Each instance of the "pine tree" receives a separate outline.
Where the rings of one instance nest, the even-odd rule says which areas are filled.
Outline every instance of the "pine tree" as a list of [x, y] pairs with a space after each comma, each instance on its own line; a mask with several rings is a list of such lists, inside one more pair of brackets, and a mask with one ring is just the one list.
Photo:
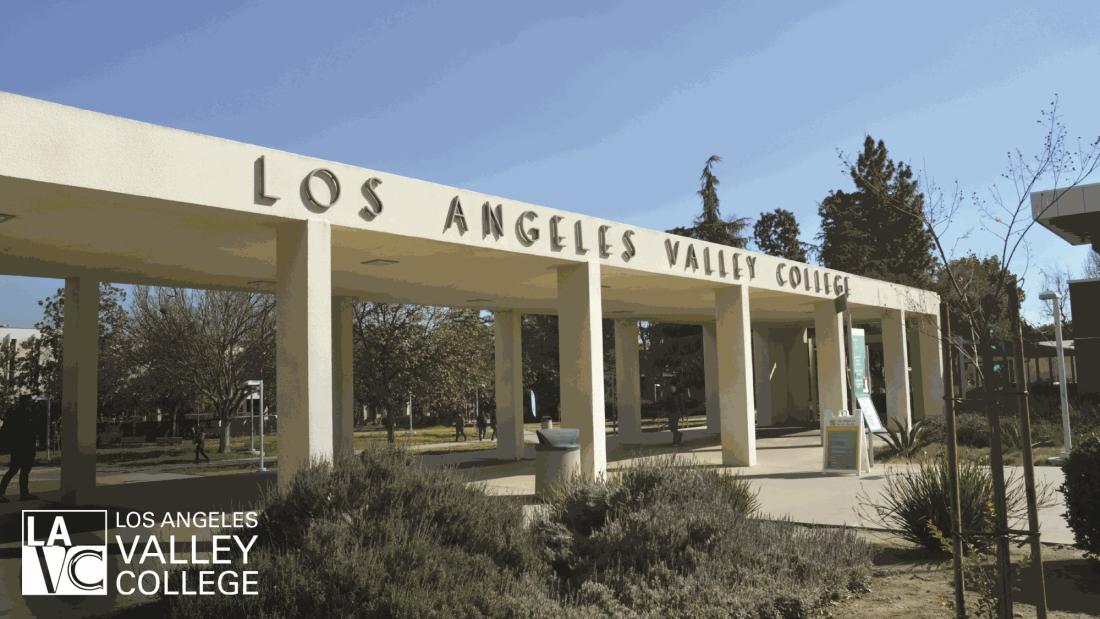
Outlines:
[[784, 209], [778, 208], [773, 211], [762, 214], [754, 226], [754, 239], [759, 250], [770, 255], [782, 257], [792, 261], [807, 262], [807, 256], [805, 247], [799, 240], [799, 225], [793, 213]]
[[821, 259], [824, 266], [866, 276], [924, 288], [931, 286], [935, 262], [932, 254], [933, 240], [921, 217], [924, 208], [923, 199], [911, 169], [907, 164], [892, 161], [883, 142], [868, 135], [855, 165], [849, 169], [856, 191], [835, 190], [818, 206], [821, 219]]
[[717, 189], [720, 182], [713, 169], [716, 164], [721, 162], [721, 157], [712, 154], [707, 160], [700, 178], [700, 188], [696, 193], [702, 198], [702, 211], [690, 227], [680, 227], [669, 230], [668, 232], [701, 240], [741, 248], [746, 247], [748, 239], [743, 235], [749, 221], [745, 218], [736, 218], [724, 219], [721, 214]]

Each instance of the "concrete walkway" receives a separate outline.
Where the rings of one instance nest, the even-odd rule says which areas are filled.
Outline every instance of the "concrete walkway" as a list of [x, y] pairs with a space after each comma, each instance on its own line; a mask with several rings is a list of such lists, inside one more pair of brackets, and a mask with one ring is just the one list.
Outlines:
[[[876, 465], [871, 473], [862, 476], [825, 474], [821, 472], [821, 448], [816, 430], [788, 431], [761, 428], [757, 441], [758, 465], [750, 468], [723, 468], [728, 472], [749, 480], [758, 491], [762, 514], [804, 523], [882, 528], [883, 524], [859, 507], [881, 494], [890, 475], [911, 465], [905, 464]], [[422, 455], [420, 460], [432, 466], [459, 468], [472, 483], [481, 483], [490, 494], [534, 497], [534, 445], [528, 443], [523, 460], [516, 462], [499, 460], [494, 449]], [[721, 453], [717, 437], [700, 430], [690, 430], [685, 433], [684, 444], [674, 449], [668, 432], [645, 433], [643, 446], [619, 444], [618, 436], [608, 435], [609, 470], [614, 471], [662, 453], [677, 453], [690, 466], [721, 467]], [[1057, 467], [1036, 467], [1036, 480], [1050, 489], [1051, 504], [1039, 510], [1043, 542], [1073, 544], [1073, 537], [1062, 515], [1065, 510], [1063, 496], [1055, 490], [1063, 482], [1062, 470]], [[153, 470], [137, 470], [120, 467], [99, 467], [97, 478], [100, 487], [135, 483], [190, 479], [196, 476], [173, 470], [195, 466], [188, 465], [163, 465]], [[57, 480], [59, 473], [57, 466], [33, 469], [32, 480]], [[210, 466], [258, 463], [258, 457], [214, 463]], [[1022, 478], [1021, 467], [1006, 467], [1009, 475]], [[443, 448], [445, 444], [418, 445], [414, 450]], [[45, 501], [55, 500], [55, 492], [40, 493]], [[534, 440], [534, 433], [528, 432], [528, 440]], [[11, 503], [9, 509], [21, 504]]]
[[[806, 430], [769, 437], [765, 436], [757, 439], [758, 463], [755, 467], [723, 469], [750, 481], [758, 491], [762, 514], [775, 518], [787, 518], [802, 523], [880, 528], [885, 526], [859, 506], [878, 497], [885, 487], [889, 476], [912, 465], [904, 464], [877, 464], [870, 473], [861, 476], [824, 474], [821, 470], [822, 453], [817, 430]], [[525, 461], [478, 467], [466, 472], [475, 481], [484, 484], [491, 494], [534, 496], [534, 462]], [[1035, 468], [1037, 482], [1050, 488], [1051, 504], [1039, 511], [1043, 542], [1073, 544], [1073, 537], [1062, 515], [1065, 509], [1062, 495], [1056, 490], [1063, 480], [1062, 469], [1045, 466]], [[680, 454], [688, 466], [721, 466], [721, 451], [716, 437], [697, 434], [695, 439], [674, 450], [670, 446], [660, 451]], [[608, 437], [608, 449], [612, 459], [608, 469], [614, 471], [656, 455], [632, 455], [630, 447], [620, 447], [614, 437]], [[1022, 468], [1006, 467], [1007, 474], [1022, 480]], [[649, 442], [656, 444], [659, 433], [655, 433]], [[657, 451], [650, 446], [640, 453]], [[1027, 528], [1023, 523], [1017, 523], [1018, 528]]]

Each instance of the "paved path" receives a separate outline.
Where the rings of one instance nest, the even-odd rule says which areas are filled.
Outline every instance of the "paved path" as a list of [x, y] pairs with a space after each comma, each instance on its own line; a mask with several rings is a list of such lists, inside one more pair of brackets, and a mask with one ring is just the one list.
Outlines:
[[[821, 472], [821, 449], [817, 431], [805, 431], [777, 437], [757, 439], [758, 463], [755, 467], [725, 469], [748, 480], [758, 489], [762, 513], [771, 517], [786, 517], [796, 522], [880, 528], [884, 525], [867, 515], [859, 505], [878, 496], [885, 486], [889, 475], [908, 466], [904, 464], [876, 465], [871, 473], [858, 477], [851, 475], [828, 475]], [[477, 482], [484, 483], [491, 494], [534, 495], [534, 462], [524, 461], [476, 468], [467, 473]], [[1052, 504], [1039, 511], [1043, 542], [1073, 544], [1073, 537], [1062, 515], [1065, 509], [1062, 495], [1055, 490], [1064, 480], [1060, 467], [1036, 467], [1036, 481], [1051, 488]], [[686, 444], [678, 452], [689, 465], [721, 466], [721, 450], [714, 438]], [[608, 468], [613, 471], [650, 456], [627, 458], [611, 462]], [[1006, 467], [1010, 475], [1022, 477], [1021, 467]], [[613, 454], [617, 441], [609, 439], [608, 448]]]
[[[816, 431], [811, 430], [757, 439], [758, 463], [755, 467], [725, 469], [751, 481], [758, 491], [762, 513], [772, 517], [785, 517], [798, 522], [879, 528], [883, 525], [870, 516], [859, 506], [880, 494], [890, 473], [909, 466], [904, 464], [879, 465], [863, 476], [827, 475], [821, 472], [821, 449]], [[497, 459], [495, 449], [464, 451], [420, 456], [429, 465], [461, 468], [473, 482], [484, 484], [488, 492], [499, 495], [534, 496], [534, 445], [527, 444], [524, 459], [518, 462], [503, 462]], [[1037, 480], [1051, 489], [1052, 504], [1039, 510], [1044, 542], [1072, 544], [1073, 538], [1062, 514], [1065, 510], [1061, 494], [1056, 491], [1063, 479], [1060, 467], [1036, 467]], [[120, 467], [99, 467], [97, 479], [100, 486], [185, 479], [196, 477], [182, 472], [195, 465], [187, 463], [166, 465], [142, 470]], [[688, 441], [676, 451], [690, 465], [721, 466], [721, 454], [716, 437], [694, 432], [686, 434]], [[608, 450], [613, 459], [608, 468], [613, 471], [636, 461], [654, 456], [644, 454], [658, 451], [650, 447], [636, 448], [618, 445], [617, 437], [609, 436]], [[38, 480], [58, 480], [58, 467], [45, 467], [32, 470], [32, 478]], [[650, 445], [664, 444], [660, 451], [672, 451], [666, 432], [645, 436]], [[211, 462], [211, 467], [258, 464], [258, 457]], [[413, 446], [412, 450], [442, 449], [457, 443], [438, 443]], [[1023, 477], [1020, 467], [1006, 467], [1011, 475]], [[635, 457], [623, 456], [626, 452], [643, 454]], [[535, 433], [528, 432], [530, 441]]]

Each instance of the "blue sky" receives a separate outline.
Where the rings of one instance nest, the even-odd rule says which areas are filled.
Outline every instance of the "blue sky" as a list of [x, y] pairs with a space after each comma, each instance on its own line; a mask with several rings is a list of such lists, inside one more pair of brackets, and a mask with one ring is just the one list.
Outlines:
[[[817, 203], [831, 190], [849, 187], [836, 150], [857, 151], [866, 132], [885, 140], [892, 155], [968, 191], [984, 191], [1003, 172], [1007, 150], [1038, 151], [1042, 134], [1034, 122], [1055, 92], [1071, 136], [1100, 135], [1100, 8], [1093, 2], [928, 2], [904, 5], [881, 2], [680, 2], [497, 2], [218, 2], [28, 2], [7, 4], [0, 26], [0, 89], [140, 120], [307, 154], [661, 229], [688, 223], [698, 211], [697, 177], [707, 156], [719, 154], [723, 213], [751, 217], [780, 206], [796, 213], [808, 242], [818, 233]], [[1025, 312], [1038, 319], [1039, 269], [1065, 265], [1078, 272], [1088, 250], [1071, 247], [1039, 227], [1032, 232]], [[57, 281], [0, 277], [0, 324], [29, 327], [39, 316], [36, 301], [57, 287]], [[990, 236], [975, 230], [965, 247], [980, 252], [995, 251]], [[952, 231], [963, 234], [978, 223], [973, 212], [963, 215]]]

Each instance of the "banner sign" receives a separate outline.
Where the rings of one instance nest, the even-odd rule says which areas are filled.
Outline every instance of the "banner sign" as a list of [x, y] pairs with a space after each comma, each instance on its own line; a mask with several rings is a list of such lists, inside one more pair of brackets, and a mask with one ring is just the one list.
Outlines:
[[864, 330], [853, 328], [851, 332], [852, 362], [852, 380], [855, 400], [864, 417], [867, 428], [874, 433], [886, 431], [882, 424], [871, 398], [869, 369], [866, 351], [866, 339]]

